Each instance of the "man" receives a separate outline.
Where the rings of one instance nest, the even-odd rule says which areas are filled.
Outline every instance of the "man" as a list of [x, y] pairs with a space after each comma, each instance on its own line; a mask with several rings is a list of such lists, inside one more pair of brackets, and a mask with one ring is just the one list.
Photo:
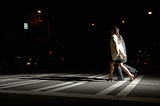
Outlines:
[[111, 31], [110, 44], [111, 55], [110, 66], [110, 74], [108, 80], [111, 80], [112, 82], [113, 78], [113, 73], [115, 68], [115, 64], [118, 64], [119, 67], [123, 69], [122, 70], [128, 75], [129, 78], [130, 76], [130, 82], [134, 80], [134, 76], [128, 69], [124, 64], [124, 62], [126, 58], [126, 51], [123, 46], [123, 39], [119, 33], [119, 29], [116, 25], [115, 27], [113, 27]]
[[[121, 35], [122, 39], [122, 43], [126, 56], [126, 57], [123, 63], [124, 63], [124, 64], [129, 70], [132, 74], [134, 74], [135, 77], [139, 76], [138, 75], [138, 70], [137, 70], [134, 68], [126, 64], [127, 62], [127, 57], [126, 46], [123, 38]], [[114, 66], [115, 68], [114, 67], [116, 74], [117, 72], [117, 81], [123, 81], [124, 80], [124, 76], [122, 72], [122, 69], [118, 66], [117, 62]]]

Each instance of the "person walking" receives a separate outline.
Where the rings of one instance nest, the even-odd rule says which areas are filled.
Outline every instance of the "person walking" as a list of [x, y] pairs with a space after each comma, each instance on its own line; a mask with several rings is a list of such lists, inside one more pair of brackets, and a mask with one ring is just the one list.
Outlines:
[[119, 64], [117, 65], [120, 66], [121, 69], [130, 77], [130, 81], [132, 81], [134, 79], [134, 75], [131, 73], [130, 72], [127, 67], [123, 64], [125, 62], [126, 58], [126, 53], [125, 53], [126, 51], [124, 47], [123, 46], [123, 39], [119, 32], [119, 29], [116, 25], [111, 31], [110, 46], [111, 52], [111, 56], [112, 58], [110, 62], [110, 72], [109, 79], [107, 80], [112, 80], [113, 78], [113, 73], [115, 68], [115, 64]]
[[[137, 77], [138, 75], [138, 70], [135, 68], [127, 64], [127, 54], [126, 45], [124, 40], [122, 36], [121, 35], [122, 40], [122, 44], [124, 49], [124, 54], [125, 52], [126, 57], [123, 62], [123, 63], [129, 70], [133, 75], [134, 73], [134, 77]], [[123, 81], [124, 80], [124, 76], [122, 71], [120, 67], [119, 67], [117, 63], [115, 63], [115, 67], [114, 68], [116, 72], [117, 76], [117, 81]]]

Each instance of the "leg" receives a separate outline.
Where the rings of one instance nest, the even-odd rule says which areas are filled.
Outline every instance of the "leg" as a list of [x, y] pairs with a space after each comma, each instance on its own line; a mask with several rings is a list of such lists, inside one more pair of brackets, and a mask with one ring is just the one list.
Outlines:
[[116, 62], [114, 65], [114, 68], [117, 74], [117, 80], [124, 80], [124, 78], [121, 67], [119, 67], [119, 66]]
[[109, 80], [112, 80], [113, 78], [114, 66], [114, 62], [110, 62], [110, 71]]
[[131, 82], [134, 78], [134, 75], [130, 73], [130, 72], [126, 66], [125, 67], [123, 63], [119, 63], [119, 64], [122, 68], [125, 73], [126, 71], [126, 73], [130, 78]]
[[124, 64], [129, 70], [132, 74], [134, 74], [135, 77], [138, 76], [138, 70], [126, 64]]

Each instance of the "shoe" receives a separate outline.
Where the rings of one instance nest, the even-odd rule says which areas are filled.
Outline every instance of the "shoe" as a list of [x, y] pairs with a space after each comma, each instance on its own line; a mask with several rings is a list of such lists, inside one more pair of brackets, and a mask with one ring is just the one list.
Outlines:
[[108, 78], [107, 81], [112, 81], [113, 79], [112, 78]]
[[135, 76], [133, 74], [130, 79], [130, 83], [131, 82], [134, 80]]
[[122, 78], [118, 78], [114, 81], [124, 81], [124, 79]]

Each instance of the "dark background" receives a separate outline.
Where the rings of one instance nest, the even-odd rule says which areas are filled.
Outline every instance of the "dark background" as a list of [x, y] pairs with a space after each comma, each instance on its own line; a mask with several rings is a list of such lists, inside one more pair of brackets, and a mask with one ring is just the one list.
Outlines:
[[[1, 47], [5, 55], [8, 55], [17, 50], [17, 48], [23, 51], [27, 52], [27, 50], [31, 48], [34, 49], [36, 48], [34, 54], [42, 55], [50, 47], [55, 47], [55, 43], [57, 40], [61, 42], [64, 47], [65, 62], [66, 66], [84, 67], [105, 67], [109, 59], [109, 38], [110, 28], [114, 25], [118, 25], [120, 28], [120, 32], [124, 38], [126, 42], [128, 54], [128, 58], [134, 56], [137, 50], [144, 49], [159, 48], [159, 38], [158, 40], [159, 32], [159, 23], [160, 25], [159, 16], [160, 9], [159, 4], [160, 4], [158, 0], [109, 0], [53, 0], [55, 1], [47, 0], [26, 0], [20, 1], [14, 0], [6, 0], [2, 2], [0, 8], [1, 15], [0, 19], [1, 23], [1, 39], [4, 39], [8, 33], [18, 33], [19, 42], [15, 41], [15, 42], [8, 41], [2, 42]], [[27, 34], [23, 28], [23, 22], [37, 9], [41, 9], [44, 15], [50, 23], [51, 27], [50, 34], [47, 42], [38, 44], [27, 39]], [[150, 17], [147, 13], [148, 10], [153, 10], [153, 13]], [[120, 21], [125, 18], [125, 22], [123, 25]], [[91, 26], [91, 22], [95, 22], [95, 26]], [[31, 45], [27, 46], [29, 41]], [[31, 54], [34, 52], [30, 52]]]

